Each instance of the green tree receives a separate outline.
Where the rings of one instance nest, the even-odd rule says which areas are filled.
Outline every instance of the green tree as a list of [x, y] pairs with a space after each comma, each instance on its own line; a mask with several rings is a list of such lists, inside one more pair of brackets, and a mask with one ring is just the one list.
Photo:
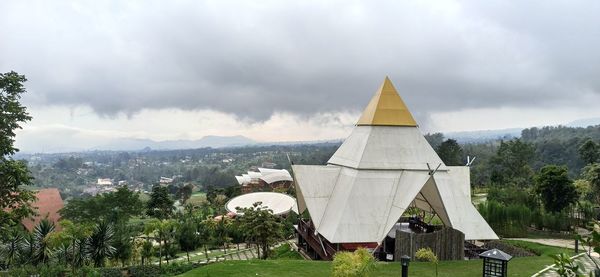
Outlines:
[[114, 230], [111, 224], [107, 222], [103, 221], [96, 225], [88, 241], [89, 253], [90, 257], [93, 262], [95, 267], [103, 267], [105, 263], [106, 259], [112, 257], [115, 252], [115, 249], [113, 245]]
[[600, 146], [591, 139], [588, 138], [587, 140], [582, 143], [578, 149], [578, 153], [579, 153], [581, 159], [587, 164], [598, 162], [598, 161], [600, 157]]
[[23, 231], [18, 228], [11, 228], [7, 233], [5, 238], [2, 239], [3, 243], [0, 249], [0, 256], [4, 264], [9, 267], [20, 259], [21, 245], [24, 239]]
[[263, 207], [261, 202], [255, 202], [252, 207], [237, 210], [243, 214], [240, 224], [242, 229], [246, 232], [246, 237], [257, 244], [262, 248], [262, 259], [266, 259], [269, 254], [269, 247], [282, 238], [282, 233], [283, 225], [280, 221], [280, 218], [274, 215], [271, 209]]
[[188, 262], [190, 261], [189, 252], [194, 250], [198, 248], [201, 243], [197, 228], [197, 223], [190, 219], [189, 219], [182, 222], [178, 228], [177, 239], [181, 250], [186, 252]]
[[568, 170], [565, 166], [547, 165], [540, 169], [539, 173], [534, 177], [537, 185], [536, 189], [540, 196], [546, 210], [550, 212], [559, 212], [561, 211], [570, 205], [576, 202], [578, 197], [576, 188], [573, 184], [573, 182], [568, 175]]
[[449, 166], [455, 166], [464, 165], [464, 154], [463, 150], [456, 140], [452, 139], [448, 139], [442, 143], [437, 147], [436, 151], [444, 163]]
[[93, 227], [91, 224], [83, 223], [74, 223], [69, 220], [64, 219], [59, 222], [62, 230], [56, 234], [63, 239], [70, 242], [69, 250], [70, 250], [71, 267], [74, 273], [77, 267], [83, 264], [83, 259], [81, 258], [85, 256], [85, 247], [84, 247], [86, 240], [92, 233]]
[[600, 163], [595, 163], [587, 165], [583, 170], [582, 176], [585, 181], [589, 184], [591, 192], [591, 197], [596, 203], [600, 203]]
[[135, 234], [130, 228], [130, 227], [123, 223], [116, 225], [114, 233], [113, 241], [112, 245], [115, 249], [114, 253], [112, 257], [117, 260], [120, 261], [122, 266], [125, 267], [130, 260], [133, 254], [134, 241]]
[[431, 146], [432, 148], [437, 149], [444, 141], [444, 135], [441, 133], [435, 133], [431, 134], [429, 133], [424, 136], [425, 138]]
[[115, 192], [106, 193], [91, 197], [77, 198], [70, 200], [60, 212], [62, 217], [77, 222], [98, 222], [104, 220], [114, 224], [123, 223], [133, 216], [142, 215], [144, 208], [143, 202], [139, 199], [139, 194], [132, 191], [123, 186], [118, 188]]
[[101, 202], [105, 207], [108, 207], [108, 211], [106, 217], [109, 222], [116, 224], [120, 224], [128, 221], [133, 216], [137, 216], [142, 214], [144, 210], [144, 204], [140, 199], [139, 194], [129, 189], [125, 186], [121, 186], [114, 192], [103, 194], [102, 193]]
[[530, 164], [534, 158], [535, 150], [531, 144], [523, 142], [519, 139], [515, 139], [507, 142], [502, 141], [495, 155], [490, 160], [490, 167], [492, 168], [491, 177], [490, 177], [492, 184], [501, 185], [514, 185], [523, 187], [530, 185], [534, 174]]
[[42, 219], [39, 224], [35, 226], [32, 233], [33, 237], [34, 247], [34, 253], [33, 260], [34, 264], [42, 263], [47, 264], [51, 256], [52, 256], [53, 250], [49, 242], [50, 235], [55, 229], [54, 223], [46, 219]]
[[159, 185], [154, 185], [151, 192], [150, 199], [147, 204], [147, 215], [154, 217], [161, 220], [167, 219], [171, 217], [173, 213], [174, 207], [174, 202], [169, 195], [167, 188]]
[[189, 198], [191, 197], [193, 190], [193, 185], [189, 183], [179, 187], [177, 194], [178, 197], [182, 205], [186, 203]]
[[9, 226], [15, 226], [24, 218], [31, 216], [34, 212], [30, 206], [30, 202], [35, 200], [34, 193], [22, 187], [32, 185], [32, 178], [26, 164], [22, 161], [13, 160], [10, 156], [16, 153], [18, 149], [14, 147], [15, 135], [15, 130], [22, 128], [20, 124], [32, 120], [26, 109], [20, 102], [21, 94], [26, 92], [23, 83], [27, 81], [26, 77], [13, 71], [6, 73], [0, 73], [0, 236], [2, 236], [2, 231]]

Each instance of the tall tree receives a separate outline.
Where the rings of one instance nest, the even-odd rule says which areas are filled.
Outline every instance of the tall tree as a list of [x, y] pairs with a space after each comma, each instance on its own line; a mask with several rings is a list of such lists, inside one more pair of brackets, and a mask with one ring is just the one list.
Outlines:
[[273, 214], [272, 210], [263, 207], [261, 202], [253, 203], [253, 207], [241, 209], [238, 211], [244, 214], [241, 219], [241, 228], [246, 231], [246, 236], [262, 248], [262, 259], [266, 259], [269, 254], [269, 247], [282, 238], [282, 231], [283, 225], [278, 217]]
[[103, 267], [105, 263], [106, 259], [112, 257], [115, 252], [115, 248], [113, 246], [114, 229], [110, 223], [102, 221], [96, 225], [89, 239], [88, 248], [89, 246], [89, 254], [94, 263], [94, 267]]
[[596, 203], [600, 203], [600, 163], [594, 163], [586, 166], [583, 170], [582, 175], [583, 179], [589, 183], [592, 197]]
[[114, 254], [111, 256], [119, 261], [124, 268], [130, 260], [133, 254], [134, 240], [135, 234], [126, 223], [118, 223], [114, 229], [114, 234], [112, 246], [115, 248]]
[[531, 144], [523, 142], [519, 139], [515, 139], [507, 142], [502, 141], [495, 155], [490, 160], [490, 166], [492, 170], [490, 179], [493, 184], [500, 185], [515, 185], [523, 187], [528, 186], [532, 183], [533, 171], [530, 164], [534, 157], [535, 152], [534, 148]]
[[449, 166], [455, 166], [464, 165], [464, 154], [463, 150], [456, 140], [452, 139], [448, 139], [443, 142], [437, 147], [436, 151], [444, 163]]
[[150, 199], [147, 203], [147, 215], [163, 220], [171, 217], [173, 213], [174, 207], [173, 205], [174, 203], [170, 196], [167, 188], [159, 185], [154, 185], [151, 192]]
[[26, 164], [22, 161], [16, 161], [10, 157], [19, 150], [14, 146], [15, 138], [15, 130], [22, 128], [20, 124], [32, 120], [26, 109], [20, 102], [21, 94], [26, 92], [23, 83], [27, 81], [26, 77], [12, 71], [7, 73], [0, 73], [0, 234], [8, 226], [13, 226], [17, 224], [24, 218], [28, 217], [34, 213], [30, 206], [30, 202], [35, 199], [34, 194], [22, 187], [32, 184], [32, 178]]
[[600, 146], [595, 142], [591, 139], [589, 138], [585, 141], [584, 141], [578, 149], [578, 153], [579, 153], [581, 159], [587, 164], [598, 162], [598, 161], [600, 157]]
[[81, 223], [75, 223], [66, 219], [62, 219], [59, 223], [62, 229], [57, 235], [66, 241], [70, 243], [69, 249], [70, 253], [70, 261], [71, 267], [74, 273], [77, 267], [83, 264], [83, 259], [81, 257], [85, 256], [85, 247], [81, 247], [85, 245], [85, 241], [92, 233], [93, 227], [91, 224]]
[[49, 242], [50, 235], [55, 229], [54, 223], [46, 219], [42, 219], [39, 224], [34, 227], [33, 233], [34, 248], [35, 250], [33, 258], [35, 264], [40, 263], [46, 264], [49, 260], [52, 255], [52, 248]]
[[62, 217], [77, 222], [96, 222], [104, 220], [114, 224], [126, 222], [131, 217], [143, 214], [144, 207], [143, 202], [139, 199], [139, 194], [132, 191], [123, 185], [117, 189], [117, 191], [84, 198], [78, 198], [70, 200], [64, 208], [60, 212]]
[[568, 175], [568, 170], [565, 166], [548, 165], [541, 168], [537, 175], [536, 173], [535, 180], [537, 185], [536, 189], [540, 196], [546, 210], [550, 212], [559, 212], [561, 211], [570, 205], [575, 203], [578, 197], [576, 188]]
[[438, 132], [439, 133], [432, 133], [434, 134], [429, 133], [424, 136], [425, 138], [432, 147], [432, 148], [437, 149], [444, 141], [444, 136], [443, 134]]
[[188, 262], [190, 261], [189, 252], [194, 250], [198, 248], [201, 243], [199, 234], [197, 228], [198, 224], [193, 220], [189, 218], [180, 223], [177, 234], [177, 239], [181, 250], [186, 252]]
[[182, 205], [186, 203], [189, 198], [191, 197], [193, 190], [193, 185], [189, 183], [181, 186], [180, 186], [177, 192], [177, 195]]

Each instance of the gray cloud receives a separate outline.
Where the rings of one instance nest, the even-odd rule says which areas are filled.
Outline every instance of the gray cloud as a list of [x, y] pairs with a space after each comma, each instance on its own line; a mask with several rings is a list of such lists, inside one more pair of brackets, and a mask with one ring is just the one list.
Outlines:
[[267, 119], [274, 111], [287, 111], [303, 115], [326, 111], [361, 110], [385, 76], [389, 75], [418, 118], [423, 122], [432, 111], [452, 111], [473, 108], [504, 107], [545, 107], [590, 105], [583, 100], [600, 95], [600, 19], [597, 15], [600, 4], [574, 1], [555, 3], [544, 1], [525, 3], [521, 1], [419, 3], [391, 1], [337, 2], [300, 2], [262, 1], [256, 3], [229, 1], [188, 2], [110, 1], [85, 5], [80, 2], [4, 1], [0, 4], [0, 71], [15, 70], [28, 76], [30, 92], [27, 101], [44, 105], [88, 105], [99, 115], [133, 114], [144, 108], [214, 109], [257, 120]]

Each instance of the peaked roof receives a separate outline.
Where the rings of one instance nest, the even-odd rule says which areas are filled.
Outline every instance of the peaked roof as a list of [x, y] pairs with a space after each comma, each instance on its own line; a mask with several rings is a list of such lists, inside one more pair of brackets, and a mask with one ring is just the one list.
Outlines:
[[416, 128], [417, 124], [406, 105], [399, 95], [389, 78], [387, 76], [383, 83], [365, 109], [362, 114], [356, 125], [387, 126], [412, 126]]
[[26, 229], [30, 231], [42, 220], [47, 217], [49, 221], [51, 221], [55, 223], [59, 229], [58, 222], [61, 218], [59, 212], [64, 206], [59, 190], [55, 188], [48, 188], [46, 189], [42, 189], [36, 192], [37, 200], [31, 204], [36, 210], [37, 215], [31, 218], [25, 219], [22, 222]]

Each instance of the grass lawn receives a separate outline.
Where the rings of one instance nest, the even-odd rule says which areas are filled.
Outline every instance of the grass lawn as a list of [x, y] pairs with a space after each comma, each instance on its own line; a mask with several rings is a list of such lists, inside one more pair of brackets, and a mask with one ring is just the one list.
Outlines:
[[[179, 276], [274, 276], [278, 277], [285, 276], [308, 276], [312, 277], [323, 276], [331, 276], [331, 262], [296, 260], [282, 260], [275, 260], [227, 261], [213, 264], [195, 269]], [[551, 254], [572, 251], [561, 248], [541, 245], [535, 243], [515, 241], [509, 243], [521, 243], [531, 249], [537, 249], [543, 255], [534, 257], [515, 258], [509, 262], [508, 276], [530, 276], [552, 263]], [[439, 276], [474, 276], [481, 276], [482, 270], [482, 260], [472, 260], [468, 261], [447, 261], [439, 263]], [[433, 264], [422, 262], [411, 262], [409, 269], [409, 276], [421, 277], [428, 276], [435, 276], [435, 268]], [[379, 263], [371, 276], [400, 276], [400, 263]]]
[[195, 205], [199, 205], [206, 201], [206, 194], [202, 192], [196, 192], [192, 194], [190, 198], [187, 202]]

